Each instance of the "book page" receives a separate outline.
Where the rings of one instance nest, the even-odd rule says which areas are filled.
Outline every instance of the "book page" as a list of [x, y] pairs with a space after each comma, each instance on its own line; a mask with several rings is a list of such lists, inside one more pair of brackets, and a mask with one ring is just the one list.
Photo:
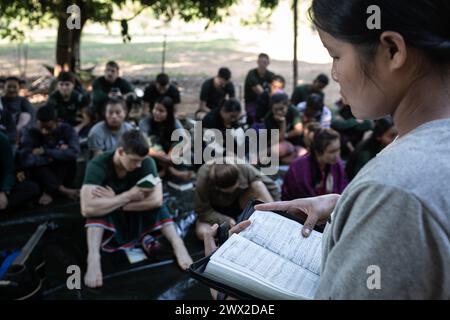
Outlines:
[[307, 239], [303, 237], [301, 231], [303, 226], [299, 223], [272, 212], [255, 211], [250, 217], [251, 225], [239, 235], [267, 249], [276, 254], [284, 257], [290, 261], [304, 268], [317, 275], [320, 275], [322, 251], [321, 245], [322, 234], [313, 230], [311, 234]]
[[204, 273], [212, 276], [215, 280], [229, 285], [263, 299], [312, 299], [317, 288], [319, 280], [319, 276], [276, 254], [238, 235], [233, 234], [212, 256], [206, 268]]

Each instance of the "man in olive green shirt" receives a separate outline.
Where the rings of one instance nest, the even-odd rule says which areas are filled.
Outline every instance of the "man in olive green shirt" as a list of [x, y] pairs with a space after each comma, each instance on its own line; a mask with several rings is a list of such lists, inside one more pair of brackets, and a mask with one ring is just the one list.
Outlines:
[[210, 229], [211, 224], [219, 224], [227, 222], [231, 225], [237, 224], [235, 220], [245, 207], [249, 200], [256, 199], [266, 202], [268, 202], [280, 199], [280, 191], [278, 186], [269, 177], [265, 176], [250, 164], [204, 164], [199, 170], [197, 174], [197, 180], [195, 196], [195, 209], [198, 215], [198, 221], [196, 227], [197, 236], [202, 239], [205, 232]]

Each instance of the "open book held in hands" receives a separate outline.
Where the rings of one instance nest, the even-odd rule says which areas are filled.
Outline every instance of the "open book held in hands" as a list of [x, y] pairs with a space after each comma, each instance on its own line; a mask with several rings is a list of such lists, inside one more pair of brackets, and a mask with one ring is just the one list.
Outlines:
[[226, 293], [231, 296], [242, 299], [260, 299], [277, 300], [300, 299], [312, 299], [318, 286], [320, 275], [322, 234], [314, 230], [308, 238], [304, 238], [301, 233], [302, 228], [301, 224], [287, 217], [271, 212], [255, 211], [250, 217], [251, 225], [239, 234], [234, 234], [227, 240], [211, 255], [193, 264], [189, 270], [192, 276], [213, 288]]
[[153, 188], [162, 181], [160, 179], [158, 176], [154, 176], [153, 174], [150, 174], [145, 177], [139, 180], [136, 185], [139, 187], [144, 188]]

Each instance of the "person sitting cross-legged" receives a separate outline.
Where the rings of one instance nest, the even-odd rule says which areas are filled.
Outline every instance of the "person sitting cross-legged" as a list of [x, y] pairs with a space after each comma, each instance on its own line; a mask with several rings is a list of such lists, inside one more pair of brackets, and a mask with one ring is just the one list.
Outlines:
[[138, 130], [133, 129], [124, 133], [120, 138], [116, 151], [106, 152], [95, 158], [90, 162], [87, 168], [81, 193], [81, 214], [88, 219], [86, 224], [88, 251], [87, 264], [87, 270], [84, 280], [86, 286], [93, 288], [102, 286], [103, 282], [101, 266], [100, 251], [112, 252], [121, 249], [132, 247], [140, 243], [145, 251], [150, 255], [158, 243], [157, 238], [162, 233], [172, 245], [178, 265], [184, 270], [188, 268], [192, 261], [182, 239], [177, 233], [172, 219], [167, 209], [163, 204], [162, 183], [158, 184], [152, 188], [137, 187], [137, 183], [140, 179], [149, 175], [158, 176], [155, 161], [148, 156], [149, 145], [142, 133]]
[[82, 109], [89, 105], [88, 97], [79, 92], [74, 89], [76, 81], [75, 75], [70, 72], [61, 72], [57, 78], [57, 89], [49, 96], [47, 104], [49, 105], [53, 105], [57, 113], [58, 118], [64, 122], [70, 124], [71, 126], [75, 126], [79, 123], [79, 119], [78, 119]]
[[20, 144], [18, 152], [20, 165], [25, 170], [29, 171], [32, 180], [39, 184], [43, 192], [39, 200], [39, 204], [46, 205], [51, 203], [55, 195], [62, 195], [74, 200], [78, 199], [79, 194], [79, 190], [69, 187], [76, 175], [76, 161], [80, 151], [78, 136], [74, 129], [68, 124], [58, 122], [56, 111], [52, 106], [47, 105], [40, 108], [37, 112], [37, 128], [31, 128], [26, 131]]
[[93, 157], [97, 156], [106, 151], [110, 151], [115, 150], [119, 137], [125, 132], [132, 129], [133, 127], [130, 123], [126, 122], [126, 115], [127, 111], [125, 100], [121, 96], [117, 97], [109, 98], [106, 103], [105, 116], [105, 120], [99, 122], [94, 125], [89, 132], [87, 141], [89, 150]]
[[15, 172], [13, 152], [12, 147], [8, 138], [4, 133], [0, 132], [0, 154], [2, 155], [0, 158], [0, 213], [2, 213], [8, 209], [14, 209], [20, 206], [24, 205], [38, 197], [40, 192], [38, 185], [36, 183], [29, 181], [18, 181]]

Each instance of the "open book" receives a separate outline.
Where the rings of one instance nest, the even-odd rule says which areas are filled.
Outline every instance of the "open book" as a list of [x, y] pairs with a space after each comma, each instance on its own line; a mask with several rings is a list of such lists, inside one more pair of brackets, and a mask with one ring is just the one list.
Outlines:
[[210, 258], [203, 273], [207, 277], [213, 280], [246, 293], [257, 298], [273, 300], [302, 299], [312, 299], [318, 286], [320, 275], [322, 234], [313, 230], [309, 238], [304, 238], [301, 233], [302, 224], [272, 212], [255, 211], [250, 217], [251, 225], [245, 230], [239, 234], [233, 234], [223, 245], [218, 248]]
[[139, 180], [136, 185], [139, 187], [144, 188], [153, 188], [162, 181], [160, 179], [158, 176], [154, 176], [153, 174], [150, 174], [145, 177]]

